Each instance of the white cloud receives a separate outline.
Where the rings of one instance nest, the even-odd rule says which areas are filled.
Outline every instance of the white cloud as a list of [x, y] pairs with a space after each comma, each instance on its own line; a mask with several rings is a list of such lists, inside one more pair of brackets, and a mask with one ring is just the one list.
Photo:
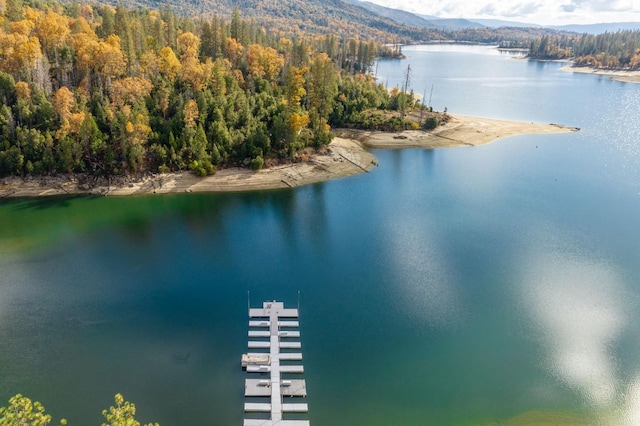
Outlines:
[[517, 18], [523, 16], [527, 16], [537, 14], [544, 6], [539, 3], [531, 2], [529, 3], [517, 4], [506, 10], [503, 14], [504, 16], [509, 17]]
[[473, 18], [502, 19], [546, 25], [581, 24], [611, 22], [640, 21], [640, 0], [523, 0], [507, 2], [492, 0], [436, 0], [429, 2], [425, 2], [418, 0], [368, 0], [374, 3], [384, 6], [406, 10], [417, 13], [445, 18]]

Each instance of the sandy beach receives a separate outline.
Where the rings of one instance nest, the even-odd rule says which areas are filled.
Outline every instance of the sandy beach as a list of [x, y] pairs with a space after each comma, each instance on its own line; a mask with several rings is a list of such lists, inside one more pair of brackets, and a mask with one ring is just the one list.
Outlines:
[[40, 177], [28, 178], [11, 177], [0, 179], [0, 198], [82, 194], [91, 194], [105, 196], [117, 196], [160, 193], [247, 191], [295, 187], [366, 172], [377, 165], [377, 159], [365, 148], [433, 148], [475, 146], [491, 142], [498, 139], [515, 135], [560, 133], [579, 130], [553, 124], [537, 124], [458, 115], [451, 115], [449, 122], [433, 131], [376, 132], [338, 129], [334, 131], [337, 135], [328, 147], [326, 153], [311, 155], [308, 161], [275, 166], [258, 171], [236, 168], [222, 169], [212, 176], [201, 178], [190, 172], [171, 173], [122, 178], [115, 182], [95, 185], [84, 182], [77, 176]]
[[410, 130], [397, 133], [354, 130], [335, 130], [339, 136], [359, 141], [364, 146], [370, 148], [437, 148], [475, 146], [485, 144], [503, 138], [517, 135], [562, 133], [580, 130], [579, 129], [556, 124], [539, 124], [461, 115], [451, 113], [449, 122], [430, 132]]
[[600, 75], [602, 76], [609, 77], [613, 80], [630, 83], [640, 83], [640, 71], [609, 70], [594, 69], [587, 67], [580, 67], [566, 66], [561, 68], [563, 71], [579, 73]]

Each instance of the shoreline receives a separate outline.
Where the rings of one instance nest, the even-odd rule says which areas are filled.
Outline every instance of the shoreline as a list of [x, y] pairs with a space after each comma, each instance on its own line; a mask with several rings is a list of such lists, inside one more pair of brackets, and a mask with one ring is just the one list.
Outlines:
[[311, 155], [308, 161], [276, 166], [256, 171], [238, 168], [221, 169], [214, 175], [200, 178], [187, 171], [119, 179], [117, 183], [92, 187], [79, 181], [79, 176], [74, 175], [51, 177], [9, 177], [0, 179], [0, 200], [6, 198], [77, 195], [116, 196], [196, 192], [234, 192], [291, 188], [367, 172], [377, 165], [377, 158], [364, 148], [385, 148], [390, 149], [413, 148], [436, 148], [474, 146], [485, 144], [505, 137], [528, 134], [546, 134], [571, 132], [579, 129], [552, 124], [538, 124], [452, 114], [448, 123], [430, 132], [411, 130], [399, 132], [386, 132], [343, 129], [335, 129], [336, 137], [328, 146], [327, 153]]
[[274, 166], [257, 171], [241, 168], [221, 169], [211, 176], [199, 177], [189, 171], [123, 177], [113, 184], [90, 186], [81, 182], [78, 175], [34, 177], [23, 178], [19, 177], [8, 177], [0, 180], [0, 200], [7, 198], [67, 195], [124, 196], [135, 195], [202, 192], [234, 192], [290, 188], [348, 176], [368, 171], [377, 164], [375, 156], [362, 148], [358, 142], [335, 137], [326, 154], [315, 154], [310, 156], [308, 161]]
[[640, 71], [611, 70], [598, 69], [587, 67], [581, 67], [565, 66], [560, 69], [567, 72], [571, 72], [585, 74], [592, 74], [611, 78], [611, 80], [623, 82], [628, 83], [640, 83]]
[[356, 140], [365, 147], [383, 149], [420, 148], [434, 149], [438, 148], [469, 147], [481, 145], [503, 138], [519, 135], [564, 133], [578, 131], [578, 128], [565, 126], [557, 124], [547, 124], [531, 123], [454, 114], [449, 114], [450, 118], [449, 122], [429, 132], [417, 130], [407, 130], [400, 132], [386, 132], [345, 129], [338, 129], [334, 132], [341, 137]]

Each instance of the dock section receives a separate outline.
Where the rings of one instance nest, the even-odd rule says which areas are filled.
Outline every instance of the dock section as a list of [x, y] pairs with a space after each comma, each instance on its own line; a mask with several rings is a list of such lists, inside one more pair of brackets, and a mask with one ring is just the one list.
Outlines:
[[[248, 377], [245, 381], [245, 402], [244, 406], [245, 416], [250, 413], [252, 418], [244, 418], [244, 426], [310, 426], [309, 420], [298, 419], [301, 413], [308, 413], [308, 405], [302, 401], [307, 395], [305, 379], [289, 379], [288, 376], [299, 377], [304, 371], [302, 358], [298, 317], [298, 309], [285, 308], [282, 302], [263, 302], [262, 308], [249, 308], [249, 317], [248, 348], [252, 351], [242, 355], [242, 367], [247, 370]], [[296, 418], [286, 418], [290, 413], [295, 413]]]

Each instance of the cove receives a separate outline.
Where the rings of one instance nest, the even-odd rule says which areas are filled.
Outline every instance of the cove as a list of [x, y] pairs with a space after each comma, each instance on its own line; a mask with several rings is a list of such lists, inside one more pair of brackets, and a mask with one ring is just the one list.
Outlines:
[[301, 291], [300, 320], [310, 420], [317, 425], [371, 425], [478, 424], [517, 419], [534, 424], [544, 418], [561, 424], [577, 419], [618, 423], [635, 419], [640, 373], [639, 307], [640, 257], [640, 154], [639, 143], [640, 86], [563, 72], [560, 64], [515, 60], [484, 47], [418, 47], [405, 48], [408, 60], [379, 62], [378, 78], [393, 85], [411, 62], [413, 88], [419, 93], [434, 85], [433, 106], [456, 113], [578, 126], [579, 133], [512, 137], [482, 147], [430, 150], [374, 150], [379, 166], [370, 173], [290, 190], [221, 194], [178, 194], [116, 198], [97, 197], [2, 200], [0, 212], [0, 401], [20, 392], [42, 402], [55, 419], [66, 417], [70, 424], [96, 424], [117, 391], [136, 404], [140, 421], [169, 425], [228, 425], [241, 423], [243, 380], [239, 356], [246, 351], [247, 290], [255, 302], [276, 299], [294, 306]]

